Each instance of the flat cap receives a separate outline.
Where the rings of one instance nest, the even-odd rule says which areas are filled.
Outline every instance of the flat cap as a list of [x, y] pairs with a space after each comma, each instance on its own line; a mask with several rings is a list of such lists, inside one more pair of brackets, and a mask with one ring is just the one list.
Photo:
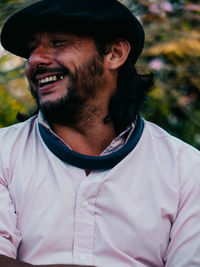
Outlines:
[[81, 34], [85, 34], [100, 38], [100, 39], [123, 38], [127, 39], [131, 45], [131, 56], [134, 64], [142, 51], [144, 44], [144, 31], [142, 26], [135, 16], [122, 4], [116, 0], [42, 0], [31, 5], [17, 12], [6, 21], [2, 29], [1, 36], [1, 44], [7, 51], [24, 58], [28, 58], [28, 43], [33, 33], [46, 30], [51, 31], [62, 31]]

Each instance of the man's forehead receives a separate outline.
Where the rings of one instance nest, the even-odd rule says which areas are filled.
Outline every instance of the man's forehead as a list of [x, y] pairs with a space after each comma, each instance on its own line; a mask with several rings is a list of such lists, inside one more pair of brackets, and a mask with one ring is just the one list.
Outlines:
[[67, 32], [61, 31], [51, 31], [47, 30], [49, 31], [45, 31], [33, 32], [32, 36], [31, 34], [31, 39], [39, 39], [45, 36], [48, 37], [61, 37], [65, 38], [78, 39], [82, 37], [75, 34]]

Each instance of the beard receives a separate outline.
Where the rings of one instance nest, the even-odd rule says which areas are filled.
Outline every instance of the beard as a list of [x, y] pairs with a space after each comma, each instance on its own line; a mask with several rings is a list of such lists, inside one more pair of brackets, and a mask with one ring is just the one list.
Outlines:
[[103, 73], [104, 73], [103, 62], [99, 55], [94, 54], [91, 59], [85, 62], [75, 69], [74, 73], [65, 70], [66, 73], [68, 73], [69, 80], [69, 84], [66, 90], [66, 94], [58, 99], [53, 101], [40, 102], [40, 98], [37, 92], [31, 87], [30, 90], [37, 103], [39, 109], [41, 110], [49, 124], [54, 123], [59, 125], [68, 126], [78, 123], [82, 120], [88, 120], [88, 117], [94, 113], [95, 109], [94, 107], [90, 107], [86, 102], [90, 99], [94, 99], [98, 90], [101, 90], [104, 84]]

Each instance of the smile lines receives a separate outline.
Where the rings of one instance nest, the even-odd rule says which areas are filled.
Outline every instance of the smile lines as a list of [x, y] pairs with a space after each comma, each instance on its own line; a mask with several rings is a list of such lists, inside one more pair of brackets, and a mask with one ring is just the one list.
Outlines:
[[40, 85], [46, 83], [50, 82], [54, 82], [58, 80], [63, 80], [64, 79], [64, 75], [52, 75], [50, 76], [49, 76], [45, 78], [39, 80], [38, 82]]

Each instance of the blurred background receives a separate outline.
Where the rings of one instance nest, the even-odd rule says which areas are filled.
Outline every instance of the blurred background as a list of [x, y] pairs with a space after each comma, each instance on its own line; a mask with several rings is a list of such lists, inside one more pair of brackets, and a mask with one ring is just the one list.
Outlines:
[[[121, 0], [138, 18], [143, 25], [146, 35], [146, 43], [142, 54], [137, 64], [138, 73], [146, 73], [152, 70], [156, 75], [156, 82], [155, 87], [151, 92], [147, 103], [142, 112], [144, 118], [156, 123], [173, 135], [200, 149], [200, 1], [180, 0], [172, 1], [174, 0], [140, 0], [136, 1], [130, 0]], [[34, 105], [34, 101], [29, 93], [28, 86], [24, 73], [25, 60], [7, 53], [0, 45], [0, 127], [4, 127], [12, 124], [16, 122], [16, 115], [18, 111], [25, 112], [31, 109]], [[24, 6], [37, 1], [35, 0], [0, 0], [0, 28], [9, 15]]]

